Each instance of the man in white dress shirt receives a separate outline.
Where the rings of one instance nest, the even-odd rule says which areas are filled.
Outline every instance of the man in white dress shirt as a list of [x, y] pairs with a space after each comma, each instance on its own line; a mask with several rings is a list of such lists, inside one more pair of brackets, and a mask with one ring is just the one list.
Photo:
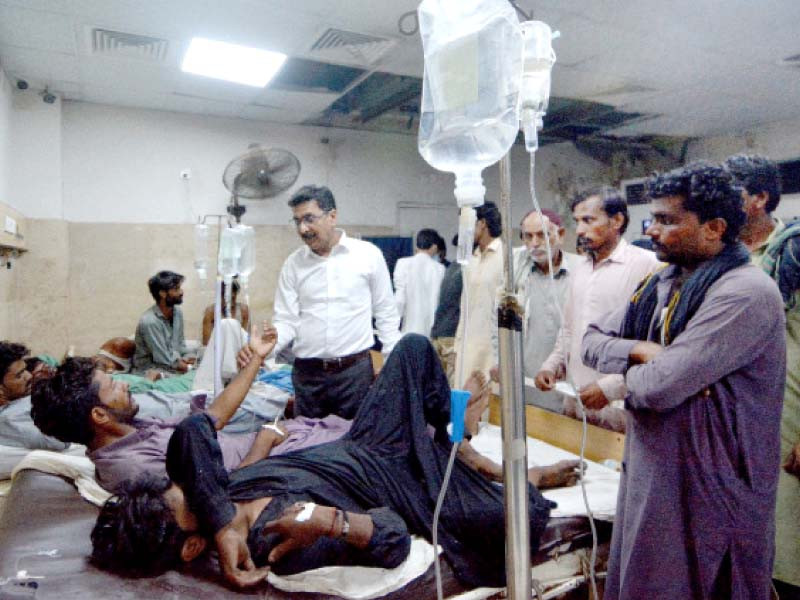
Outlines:
[[416, 236], [416, 251], [414, 256], [402, 258], [397, 261], [394, 272], [395, 298], [402, 325], [401, 332], [406, 333], [416, 333], [429, 337], [433, 324], [435, 312], [438, 304], [439, 292], [445, 269], [438, 259], [439, 249], [438, 243], [441, 238], [434, 229], [421, 229]]
[[398, 315], [392, 291], [389, 273], [382, 252], [373, 244], [348, 237], [342, 229], [336, 228], [337, 211], [333, 195], [327, 187], [304, 186], [288, 202], [293, 212], [293, 222], [305, 246], [292, 253], [282, 266], [274, 303], [274, 325], [279, 333], [275, 354], [291, 343], [295, 359], [292, 378], [295, 390], [295, 416], [323, 417], [331, 413], [351, 420], [375, 377], [369, 352], [373, 344], [373, 319], [386, 356], [400, 337]]

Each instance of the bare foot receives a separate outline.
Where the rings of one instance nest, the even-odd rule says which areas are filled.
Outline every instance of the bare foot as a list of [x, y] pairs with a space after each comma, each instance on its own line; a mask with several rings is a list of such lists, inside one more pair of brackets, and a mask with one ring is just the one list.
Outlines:
[[540, 489], [546, 488], [563, 487], [567, 487], [575, 485], [579, 480], [584, 469], [579, 468], [580, 464], [580, 460], [564, 460], [552, 465], [540, 467], [533, 467], [528, 470], [528, 478], [530, 482]]
[[464, 390], [469, 391], [471, 395], [466, 408], [465, 417], [465, 429], [468, 434], [475, 435], [478, 433], [478, 424], [482, 415], [488, 406], [489, 398], [489, 392], [488, 383], [482, 372], [475, 370], [465, 383]]

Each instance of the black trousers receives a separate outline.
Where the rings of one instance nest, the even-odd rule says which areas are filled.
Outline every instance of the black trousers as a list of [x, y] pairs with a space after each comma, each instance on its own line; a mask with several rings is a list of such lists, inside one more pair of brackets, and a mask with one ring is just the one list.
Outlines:
[[319, 418], [334, 414], [346, 419], [353, 419], [374, 380], [374, 372], [370, 356], [368, 355], [341, 371], [333, 373], [311, 368], [295, 365], [292, 374], [292, 380], [295, 392], [295, 416]]

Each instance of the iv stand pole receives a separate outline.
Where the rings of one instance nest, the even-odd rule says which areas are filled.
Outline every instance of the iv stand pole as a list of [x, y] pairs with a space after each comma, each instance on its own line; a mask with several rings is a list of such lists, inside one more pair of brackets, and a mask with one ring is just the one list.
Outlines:
[[500, 384], [502, 429], [504, 499], [505, 512], [507, 597], [513, 600], [529, 600], [531, 596], [531, 576], [530, 537], [528, 511], [527, 455], [522, 332], [524, 313], [514, 294], [511, 234], [510, 154], [506, 154], [499, 162], [500, 176], [500, 208], [503, 224], [502, 237], [504, 253], [504, 275], [505, 285], [500, 298], [498, 311]]

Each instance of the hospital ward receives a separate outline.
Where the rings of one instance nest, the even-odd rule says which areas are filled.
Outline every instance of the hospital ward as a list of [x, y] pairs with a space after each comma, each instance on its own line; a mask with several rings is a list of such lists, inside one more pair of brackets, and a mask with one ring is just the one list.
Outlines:
[[324, 2], [320, 0], [0, 0], [0, 600], [208, 600], [222, 598], [300, 600], [800, 600], [800, 38], [797, 0], [614, 0], [421, 0]]

